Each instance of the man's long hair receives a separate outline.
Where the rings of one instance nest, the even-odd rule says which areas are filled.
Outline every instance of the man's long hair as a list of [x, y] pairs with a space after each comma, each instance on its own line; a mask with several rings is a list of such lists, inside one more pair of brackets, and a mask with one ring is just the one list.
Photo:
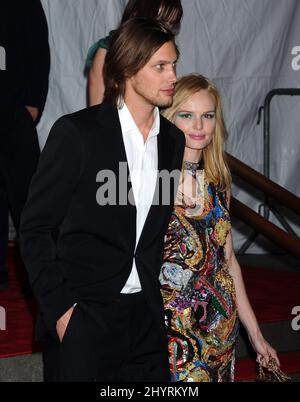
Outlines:
[[156, 51], [167, 42], [173, 42], [177, 52], [178, 53], [174, 40], [174, 34], [162, 24], [156, 21], [147, 19], [134, 18], [122, 24], [114, 34], [111, 41], [110, 46], [106, 55], [103, 72], [105, 88], [104, 98], [103, 102], [112, 104], [117, 107], [120, 101], [124, 98], [125, 92], [126, 80], [134, 76], [138, 71], [144, 67]]

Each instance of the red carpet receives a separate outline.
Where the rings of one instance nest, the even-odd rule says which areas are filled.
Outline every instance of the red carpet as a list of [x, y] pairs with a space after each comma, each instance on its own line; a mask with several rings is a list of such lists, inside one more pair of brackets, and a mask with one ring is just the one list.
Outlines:
[[291, 313], [294, 306], [300, 305], [300, 273], [276, 271], [255, 267], [243, 267], [242, 270], [247, 291], [249, 298], [257, 318], [259, 322], [271, 322], [288, 320], [292, 320], [294, 317]]
[[36, 310], [36, 306], [33, 299], [25, 299], [21, 292], [22, 284], [24, 284], [25, 272], [21, 267], [20, 260], [15, 247], [9, 247], [8, 263], [9, 267], [9, 288], [6, 290], [0, 290], [0, 304], [6, 311], [6, 330], [0, 330], [0, 357], [16, 356], [17, 355], [34, 353], [41, 350], [40, 345], [36, 342], [34, 342], [34, 319]]

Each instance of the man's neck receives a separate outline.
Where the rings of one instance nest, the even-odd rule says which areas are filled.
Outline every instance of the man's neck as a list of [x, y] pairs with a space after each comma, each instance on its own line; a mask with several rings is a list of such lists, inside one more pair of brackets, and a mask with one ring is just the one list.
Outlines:
[[132, 116], [138, 128], [142, 134], [145, 143], [147, 139], [154, 122], [154, 106], [152, 105], [146, 104], [142, 102], [135, 102], [125, 97], [124, 101], [126, 105]]

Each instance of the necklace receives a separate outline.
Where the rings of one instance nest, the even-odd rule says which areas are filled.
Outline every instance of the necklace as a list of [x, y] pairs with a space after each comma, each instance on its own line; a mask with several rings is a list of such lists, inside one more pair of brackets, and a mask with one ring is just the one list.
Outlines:
[[180, 181], [175, 204], [184, 208], [186, 216], [198, 216], [202, 213], [204, 205], [204, 170], [199, 168], [200, 164], [194, 162], [184, 161], [183, 163]]
[[200, 165], [199, 163], [195, 162], [183, 161], [182, 171], [187, 171], [188, 173], [194, 175], [192, 176], [196, 176], [197, 171]]

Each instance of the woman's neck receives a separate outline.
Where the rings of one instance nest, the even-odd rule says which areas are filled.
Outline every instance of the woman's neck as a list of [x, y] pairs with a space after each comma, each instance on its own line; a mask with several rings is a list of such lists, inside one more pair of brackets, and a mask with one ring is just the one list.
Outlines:
[[199, 163], [200, 159], [201, 161], [202, 154], [202, 150], [196, 150], [185, 147], [184, 156], [184, 161], [195, 163]]

